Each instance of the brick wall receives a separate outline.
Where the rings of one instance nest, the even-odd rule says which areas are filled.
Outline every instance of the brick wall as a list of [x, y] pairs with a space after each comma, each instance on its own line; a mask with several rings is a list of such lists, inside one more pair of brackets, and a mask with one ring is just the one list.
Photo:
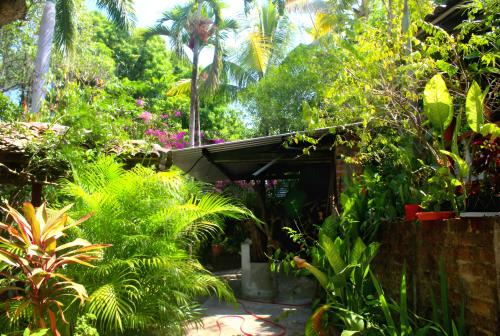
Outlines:
[[408, 293], [413, 309], [421, 315], [430, 316], [431, 306], [431, 291], [439, 298], [439, 260], [443, 257], [448, 278], [449, 300], [455, 317], [457, 317], [461, 301], [465, 302], [465, 314], [466, 324], [470, 335], [500, 335], [500, 218], [491, 218], [453, 219], [446, 221], [429, 221], [420, 223], [400, 222], [385, 226], [380, 238], [383, 245], [374, 263], [375, 270], [383, 285], [386, 292], [394, 298], [399, 298], [399, 288], [403, 263], [407, 263]]

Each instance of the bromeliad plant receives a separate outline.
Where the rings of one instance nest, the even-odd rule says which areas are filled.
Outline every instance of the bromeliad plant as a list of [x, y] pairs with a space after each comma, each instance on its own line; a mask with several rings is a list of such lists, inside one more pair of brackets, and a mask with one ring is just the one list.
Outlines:
[[93, 245], [87, 241], [79, 238], [62, 244], [57, 244], [65, 235], [65, 231], [80, 224], [89, 218], [92, 214], [85, 216], [79, 220], [70, 223], [66, 212], [72, 207], [70, 205], [58, 211], [48, 211], [45, 204], [35, 209], [31, 203], [25, 202], [23, 206], [24, 216], [8, 205], [6, 209], [8, 216], [14, 220], [12, 224], [0, 223], [0, 229], [7, 233], [7, 238], [0, 236], [0, 260], [6, 265], [0, 266], [3, 277], [0, 281], [0, 292], [6, 293], [11, 297], [7, 302], [5, 314], [13, 324], [23, 317], [28, 317], [31, 329], [46, 328], [48, 324], [54, 335], [60, 335], [56, 325], [59, 320], [65, 321], [63, 307], [64, 297], [73, 296], [82, 303], [87, 299], [87, 293], [84, 286], [73, 281], [62, 273], [62, 269], [71, 264], [78, 264], [86, 266], [92, 266], [89, 262], [99, 258], [103, 248], [110, 246], [105, 244]]

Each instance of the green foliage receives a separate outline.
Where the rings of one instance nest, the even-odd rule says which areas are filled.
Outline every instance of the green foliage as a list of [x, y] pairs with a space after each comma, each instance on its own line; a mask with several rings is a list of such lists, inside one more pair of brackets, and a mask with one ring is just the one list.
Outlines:
[[424, 112], [432, 124], [438, 131], [443, 132], [451, 123], [453, 116], [453, 104], [451, 96], [441, 75], [437, 74], [425, 85], [424, 96]]
[[76, 324], [73, 336], [99, 336], [99, 334], [96, 328], [92, 325], [94, 325], [97, 318], [95, 315], [88, 313], [84, 315], [79, 317], [76, 323]]
[[1, 93], [0, 94], [0, 121], [4, 122], [16, 120], [21, 113], [21, 109], [13, 104], [8, 97]]
[[109, 249], [95, 271], [78, 271], [73, 275], [88, 287], [90, 295], [86, 310], [97, 317], [97, 328], [101, 334], [128, 333], [136, 335], [149, 335], [151, 330], [168, 334], [180, 333], [185, 323], [192, 322], [199, 318], [196, 299], [200, 296], [214, 294], [227, 300], [233, 300], [232, 294], [226, 284], [206, 271], [196, 259], [195, 251], [201, 241], [221, 230], [222, 217], [241, 218], [251, 215], [247, 210], [236, 205], [226, 198], [202, 193], [199, 185], [185, 178], [176, 170], [157, 174], [151, 169], [139, 166], [127, 171], [110, 157], [105, 157], [92, 164], [77, 166], [74, 175], [75, 182], [66, 182], [65, 192], [75, 198], [75, 214], [91, 211], [95, 214], [77, 234], [92, 238], [96, 241], [111, 243], [113, 247]]
[[[242, 96], [242, 100], [248, 110], [257, 134], [262, 135], [281, 133], [305, 129], [308, 125], [303, 118], [303, 104], [307, 104], [313, 110], [318, 108], [325, 95], [328, 85], [335, 74], [331, 72], [332, 58], [327, 57], [329, 45], [308, 46], [302, 45], [293, 50], [283, 61], [279, 66], [270, 68], [265, 76], [258, 83], [249, 86]], [[314, 127], [321, 127], [319, 122]]]

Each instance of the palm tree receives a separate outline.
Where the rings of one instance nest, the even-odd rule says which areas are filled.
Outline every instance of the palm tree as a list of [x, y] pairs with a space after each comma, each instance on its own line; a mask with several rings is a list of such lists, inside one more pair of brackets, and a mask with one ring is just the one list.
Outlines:
[[[47, 74], [49, 69], [52, 46], [54, 39], [57, 46], [66, 51], [71, 48], [77, 31], [76, 26], [76, 22], [77, 0], [45, 0], [44, 8], [40, 24], [36, 59], [34, 72], [31, 102], [31, 112], [35, 114], [39, 112], [43, 101], [45, 97], [45, 83]], [[97, 6], [102, 9], [106, 10], [111, 20], [121, 28], [128, 29], [131, 25], [134, 19], [132, 6], [134, 0], [97, 0]]]
[[279, 64], [284, 58], [289, 44], [292, 30], [288, 19], [285, 15], [281, 15], [275, 1], [269, 0], [255, 9], [255, 15], [257, 23], [249, 23], [244, 30], [246, 34], [245, 39], [240, 48], [232, 57], [227, 57], [224, 61], [224, 67], [229, 77], [232, 81], [236, 82], [239, 87], [245, 87], [247, 84], [261, 80], [271, 66]]
[[74, 182], [66, 181], [64, 192], [75, 200], [74, 215], [91, 212], [95, 214], [80, 228], [79, 237], [92, 237], [93, 241], [112, 244], [94, 270], [78, 269], [72, 276], [86, 287], [89, 293], [88, 311], [96, 315], [98, 319], [97, 324], [101, 335], [114, 335], [126, 332], [131, 335], [180, 335], [182, 327], [196, 317], [196, 301], [200, 296], [217, 295], [230, 301], [234, 297], [226, 284], [203, 268], [192, 252], [207, 236], [220, 232], [223, 218], [240, 218], [253, 217], [247, 209], [236, 205], [227, 198], [217, 195], [202, 193], [202, 186], [191, 179], [187, 179], [177, 170], [157, 174], [153, 169], [138, 166], [129, 171], [110, 157], [103, 157], [93, 163], [77, 167], [74, 173]]
[[183, 5], [179, 5], [164, 13], [156, 26], [150, 29], [147, 36], [158, 35], [168, 36], [174, 51], [183, 59], [188, 59], [186, 52], [186, 47], [192, 51], [192, 70], [190, 84], [190, 105], [189, 128], [190, 146], [197, 146], [201, 145], [199, 106], [200, 102], [199, 85], [199, 59], [201, 51], [208, 45], [214, 46], [214, 57], [212, 63], [208, 68], [207, 81], [205, 81], [209, 87], [216, 87], [219, 83], [223, 49], [223, 41], [229, 31], [235, 31], [237, 27], [235, 20], [223, 20], [221, 13], [224, 3], [218, 0], [192, 0]]

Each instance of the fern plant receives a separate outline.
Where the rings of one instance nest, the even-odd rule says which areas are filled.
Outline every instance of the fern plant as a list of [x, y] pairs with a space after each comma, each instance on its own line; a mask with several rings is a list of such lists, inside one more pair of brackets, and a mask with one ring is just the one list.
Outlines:
[[112, 244], [97, 269], [90, 271], [81, 269], [73, 275], [88, 288], [90, 295], [86, 310], [97, 317], [96, 325], [101, 335], [128, 334], [132, 335], [179, 334], [187, 323], [194, 322], [199, 315], [196, 298], [216, 294], [220, 299], [234, 300], [232, 293], [226, 284], [206, 271], [196, 259], [196, 248], [200, 241], [221, 229], [223, 217], [240, 218], [252, 215], [247, 209], [234, 204], [228, 198], [202, 193], [202, 186], [184, 177], [177, 171], [157, 173], [151, 169], [139, 166], [127, 171], [110, 157], [104, 157], [94, 163], [74, 169], [74, 181], [65, 181], [64, 193], [75, 199], [74, 216], [92, 211], [94, 215], [77, 234], [86, 237], [91, 237], [94, 241]]

